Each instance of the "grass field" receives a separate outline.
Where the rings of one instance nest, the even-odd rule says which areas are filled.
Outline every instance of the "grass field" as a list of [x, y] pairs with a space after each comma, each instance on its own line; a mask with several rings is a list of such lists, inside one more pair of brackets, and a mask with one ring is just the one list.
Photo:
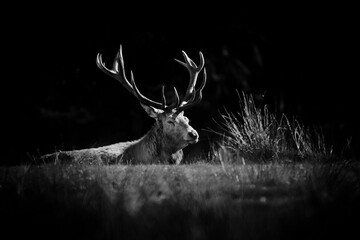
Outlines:
[[111, 166], [54, 165], [8, 167], [0, 169], [0, 192], [1, 232], [9, 234], [9, 239], [15, 239], [35, 237], [39, 239], [325, 239], [336, 236], [343, 238], [357, 232], [358, 221], [360, 210], [360, 169], [358, 164], [352, 163], [320, 164], [299, 163], [285, 164], [276, 163], [247, 165], [195, 163], [194, 164], [174, 166], [167, 165]]
[[326, 146], [323, 136], [316, 131], [311, 131], [296, 120], [291, 120], [283, 115], [279, 119], [269, 111], [266, 105], [261, 108], [256, 106], [253, 97], [239, 94], [240, 111], [236, 113], [225, 111], [219, 123], [220, 130], [211, 130], [221, 137], [204, 159], [194, 159], [191, 164], [175, 165], [104, 165], [92, 166], [88, 164], [53, 163], [7, 167], [0, 167], [0, 232], [9, 239], [88, 239], [281, 239], [348, 239], [358, 235], [360, 208], [360, 162], [343, 159], [332, 154], [332, 150]]

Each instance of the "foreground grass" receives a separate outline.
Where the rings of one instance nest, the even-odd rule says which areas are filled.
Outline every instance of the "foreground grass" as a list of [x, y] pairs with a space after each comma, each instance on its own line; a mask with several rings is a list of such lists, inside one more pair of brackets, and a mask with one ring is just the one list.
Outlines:
[[35, 236], [39, 239], [266, 239], [323, 239], [335, 236], [349, 236], [356, 231], [358, 214], [360, 213], [360, 195], [359, 166], [354, 164], [277, 164], [223, 165], [203, 163], [177, 166], [160, 165], [118, 166], [45, 165], [29, 167], [25, 166], [0, 169], [0, 208], [1, 218], [5, 221], [1, 225], [2, 233], [9, 233], [12, 239]]

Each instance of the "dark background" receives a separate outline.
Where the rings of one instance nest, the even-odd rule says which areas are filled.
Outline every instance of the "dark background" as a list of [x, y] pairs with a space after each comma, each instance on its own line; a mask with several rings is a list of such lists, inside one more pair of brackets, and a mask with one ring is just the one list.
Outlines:
[[[165, 16], [149, 12], [140, 21], [136, 9], [123, 9], [109, 13], [102, 11], [84, 14], [85, 10], [54, 12], [53, 8], [29, 12], [25, 15], [18, 13], [3, 21], [2, 36], [3, 67], [2, 72], [2, 112], [5, 154], [1, 158], [1, 164], [15, 164], [28, 161], [37, 156], [59, 150], [68, 150], [100, 146], [139, 138], [149, 130], [154, 121], [147, 116], [138, 103], [118, 82], [102, 73], [95, 64], [96, 54], [102, 52], [104, 61], [110, 67], [121, 42], [127, 73], [133, 70], [137, 84], [143, 94], [160, 102], [161, 85], [165, 84], [170, 91], [172, 86], [176, 86], [180, 93], [184, 93], [188, 82], [188, 72], [172, 59], [177, 58], [182, 60], [181, 50], [185, 50], [195, 62], [199, 62], [198, 51], [202, 51], [205, 57], [208, 79], [201, 104], [185, 112], [192, 121], [191, 125], [200, 132], [201, 142], [187, 149], [186, 154], [206, 154], [209, 144], [215, 137], [203, 129], [216, 128], [213, 118], [219, 120], [219, 111], [225, 107], [230, 110], [238, 110], [238, 99], [236, 90], [253, 94], [259, 104], [268, 104], [274, 113], [295, 117], [306, 125], [320, 128], [324, 134], [326, 143], [337, 154], [344, 154], [349, 157], [359, 156], [358, 71], [357, 31], [356, 17], [350, 8], [296, 7], [281, 9], [256, 8], [250, 9], [230, 7], [211, 12], [204, 10], [191, 14], [169, 10]], [[171, 99], [171, 91], [167, 97]]]

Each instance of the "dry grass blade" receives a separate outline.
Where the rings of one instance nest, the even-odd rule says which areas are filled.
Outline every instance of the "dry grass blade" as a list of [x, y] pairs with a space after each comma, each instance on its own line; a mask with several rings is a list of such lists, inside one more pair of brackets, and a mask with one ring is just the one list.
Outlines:
[[240, 110], [236, 113], [230, 112], [226, 109], [220, 115], [220, 122], [215, 121], [220, 131], [211, 131], [221, 136], [222, 138], [217, 147], [213, 147], [215, 159], [221, 155], [223, 161], [226, 159], [231, 162], [237, 162], [243, 164], [246, 162], [253, 162], [257, 163], [277, 161], [296, 161], [306, 159], [313, 157], [317, 159], [326, 155], [331, 155], [331, 151], [327, 151], [325, 145], [323, 136], [316, 131], [314, 138], [309, 129], [305, 127], [296, 119], [291, 122], [284, 114], [278, 121], [275, 115], [270, 112], [267, 104], [262, 107], [256, 106], [254, 99], [252, 95], [240, 94], [238, 92]]

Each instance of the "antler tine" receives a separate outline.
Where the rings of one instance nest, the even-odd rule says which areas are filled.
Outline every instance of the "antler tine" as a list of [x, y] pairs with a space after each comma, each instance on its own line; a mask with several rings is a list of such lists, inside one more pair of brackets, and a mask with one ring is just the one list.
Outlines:
[[177, 59], [174, 59], [180, 64], [188, 69], [190, 76], [190, 80], [182, 103], [186, 102], [190, 101], [190, 102], [195, 98], [194, 94], [194, 90], [197, 80], [198, 74], [200, 73], [204, 66], [205, 61], [203, 55], [201, 51], [199, 52], [200, 58], [200, 62], [199, 66], [196, 65], [193, 60], [189, 58], [185, 52], [186, 51], [182, 51], [185, 61], [186, 62], [183, 62]]
[[162, 89], [162, 108], [165, 109], [166, 107], [166, 102], [165, 91], [165, 87], [163, 84]]
[[205, 66], [204, 68], [203, 75], [203, 79], [201, 84], [198, 90], [196, 90], [194, 94], [192, 100], [190, 100], [184, 104], [178, 107], [177, 109], [177, 113], [181, 113], [180, 112], [190, 108], [201, 101], [202, 99], [202, 91], [204, 88], [206, 84], [207, 75]]
[[[120, 82], [127, 90], [133, 94], [133, 90], [131, 85], [127, 79], [125, 75], [125, 71], [122, 53], [122, 47], [120, 44], [120, 48], [116, 55], [116, 56], [113, 62], [113, 67], [112, 69], [108, 69], [105, 65], [105, 64], [102, 60], [102, 55], [98, 52], [96, 62], [98, 67], [106, 74], [114, 78]], [[121, 65], [122, 71], [122, 76], [120, 75], [118, 67], [119, 65], [119, 60]]]
[[[119, 50], [117, 53], [113, 63], [113, 67], [114, 68], [110, 69], [107, 68], [102, 60], [102, 56], [99, 52], [97, 55], [96, 63], [99, 68], [105, 73], [110, 76], [114, 78], [118, 81], [132, 94], [142, 103], [146, 105], [148, 105], [158, 109], [163, 109], [163, 104], [152, 100], [148, 98], [141, 94], [136, 85], [135, 82], [132, 71], [131, 72], [131, 85], [130, 83], [127, 79], [125, 72], [124, 60], [123, 59], [122, 46], [121, 44]], [[121, 71], [122, 73], [120, 75], [119, 68], [119, 61], [121, 66]]]
[[174, 87], [174, 90], [176, 101], [169, 106], [164, 109], [165, 111], [169, 111], [178, 107], [179, 107], [180, 103], [180, 101], [178, 93], [176, 87]]
[[165, 87], [163, 84], [162, 89], [162, 104], [163, 108], [161, 108], [165, 111], [170, 111], [175, 108], [176, 108], [180, 105], [180, 101], [178, 93], [176, 87], [174, 87], [174, 91], [176, 100], [175, 102], [168, 106], [166, 106], [165, 88]]
[[[185, 61], [186, 62], [182, 62], [176, 59], [175, 60], [188, 69], [190, 76], [190, 80], [184, 97], [181, 104], [180, 105], [177, 109], [178, 113], [187, 109], [200, 102], [202, 98], [202, 91], [205, 86], [206, 82], [207, 75], [206, 74], [206, 70], [204, 67], [205, 63], [203, 55], [201, 51], [199, 52], [200, 60], [199, 66], [196, 65], [187, 55], [184, 51], [182, 51]], [[198, 90], [195, 89], [197, 78], [202, 69], [204, 69], [203, 76], [203, 80]]]

